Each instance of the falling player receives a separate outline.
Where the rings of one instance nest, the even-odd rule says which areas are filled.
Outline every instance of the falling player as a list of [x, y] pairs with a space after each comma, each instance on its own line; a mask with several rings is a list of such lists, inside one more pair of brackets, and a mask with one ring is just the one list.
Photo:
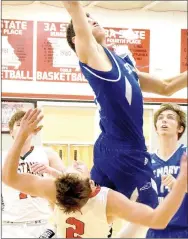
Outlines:
[[115, 218], [119, 218], [136, 223], [158, 229], [166, 227], [166, 226], [181, 204], [187, 187], [187, 158], [186, 154], [183, 155], [181, 163], [181, 170], [171, 191], [162, 203], [155, 209], [142, 204], [131, 201], [122, 194], [105, 187], [97, 187], [92, 180], [90, 180], [88, 171], [78, 166], [74, 169], [68, 171], [56, 179], [49, 177], [45, 178], [30, 174], [20, 174], [17, 170], [22, 147], [27, 140], [33, 133], [37, 133], [41, 128], [39, 124], [43, 117], [39, 109], [30, 109], [24, 116], [20, 124], [20, 128], [18, 132], [15, 140], [6, 158], [2, 177], [6, 184], [18, 190], [28, 194], [47, 199], [51, 203], [55, 205], [55, 222], [57, 226], [57, 237], [64, 238], [76, 238], [80, 237], [85, 238], [105, 238], [109, 231], [109, 226]]
[[[177, 143], [182, 136], [186, 128], [186, 114], [181, 109], [178, 105], [170, 104], [162, 104], [160, 109], [156, 111], [154, 118], [154, 123], [156, 131], [158, 135], [159, 143], [159, 147], [156, 153], [152, 154], [152, 165], [154, 172], [158, 189], [159, 201], [163, 201], [166, 196], [168, 195], [176, 181], [177, 176], [178, 177], [180, 166], [180, 159], [183, 154], [187, 149], [185, 145]], [[187, 192], [181, 206], [170, 222], [166, 228], [162, 230], [158, 230], [150, 229], [147, 234], [147, 238], [188, 238], [188, 197]]]
[[[2, 197], [4, 205], [2, 215], [2, 238], [19, 238], [38, 237], [44, 230], [46, 226], [50, 212], [49, 207], [47, 201], [38, 197], [33, 197], [20, 191], [20, 192], [2, 183]], [[21, 150], [18, 168], [18, 173], [30, 173], [45, 176], [42, 174], [46, 173], [52, 176], [56, 176], [59, 172], [64, 170], [64, 167], [62, 161], [59, 157], [54, 151], [47, 148], [33, 146], [32, 141], [33, 135], [31, 135], [24, 144]], [[12, 117], [9, 122], [10, 133], [14, 141], [18, 133], [20, 126], [21, 119], [24, 117], [25, 113], [24, 111], [17, 111]], [[3, 165], [4, 161], [6, 153], [3, 157]]]

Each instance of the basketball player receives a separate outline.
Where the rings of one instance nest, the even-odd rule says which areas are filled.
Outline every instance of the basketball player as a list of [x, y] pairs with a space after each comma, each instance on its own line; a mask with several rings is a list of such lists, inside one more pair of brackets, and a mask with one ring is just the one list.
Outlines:
[[[154, 119], [154, 123], [156, 131], [158, 135], [159, 143], [159, 147], [156, 153], [152, 154], [152, 165], [154, 172], [158, 189], [159, 202], [162, 202], [172, 189], [175, 183], [179, 173], [180, 165], [180, 159], [183, 154], [187, 149], [186, 145], [179, 144], [179, 140], [182, 136], [186, 128], [186, 115], [181, 109], [178, 105], [168, 104], [163, 104], [160, 108], [155, 114]], [[187, 192], [181, 206], [170, 222], [164, 230], [158, 230], [150, 229], [147, 234], [147, 238], [188, 238], [188, 195]]]
[[57, 236], [61, 238], [76, 238], [80, 237], [85, 238], [105, 238], [109, 231], [109, 226], [115, 218], [121, 218], [131, 222], [159, 229], [165, 227], [178, 209], [184, 197], [187, 185], [187, 157], [185, 153], [182, 157], [181, 170], [171, 191], [161, 204], [155, 209], [142, 204], [131, 201], [122, 194], [105, 187], [96, 187], [93, 181], [89, 177], [89, 173], [82, 168], [78, 167], [71, 171], [69, 170], [57, 179], [50, 177], [40, 177], [36, 175], [28, 174], [20, 174], [17, 170], [22, 147], [27, 140], [33, 133], [39, 132], [42, 126], [38, 126], [43, 117], [39, 109], [30, 109], [24, 116], [20, 124], [20, 128], [18, 132], [15, 140], [6, 158], [2, 178], [7, 185], [25, 193], [47, 199], [51, 203], [55, 204], [55, 222], [57, 225]]
[[169, 79], [165, 82], [151, 77], [147, 74], [139, 72], [137, 74], [133, 64], [128, 55], [123, 58], [108, 50], [105, 44], [105, 32], [103, 28], [87, 14], [84, 11], [81, 5], [78, 1], [63, 1], [64, 5], [70, 15], [72, 20], [67, 29], [67, 40], [70, 46], [76, 53], [80, 61], [81, 70], [96, 95], [96, 100], [100, 109], [100, 125], [102, 132], [95, 144], [94, 149], [94, 165], [91, 172], [92, 179], [98, 184], [118, 191], [130, 198], [135, 188], [138, 188], [139, 194], [139, 201], [153, 207], [157, 206], [158, 202], [155, 182], [153, 181], [154, 176], [151, 167], [150, 155], [147, 152], [143, 131], [143, 99], [141, 90], [158, 94], [169, 95], [186, 86], [186, 72], [175, 78]]
[[[50, 214], [50, 209], [47, 201], [38, 197], [33, 197], [22, 192], [9, 187], [3, 183], [2, 186], [2, 193], [4, 205], [2, 216], [2, 234], [3, 238], [25, 238], [38, 237], [42, 231], [46, 228], [47, 221]], [[52, 150], [46, 148], [33, 146], [32, 141], [33, 134], [32, 136], [31, 134], [24, 144], [21, 150], [18, 168], [18, 173], [29, 173], [39, 175], [42, 177], [46, 174], [48, 174], [52, 176], [56, 176], [64, 170], [64, 167], [62, 161], [56, 153]], [[9, 127], [11, 135], [14, 141], [18, 133], [20, 126], [21, 119], [24, 117], [25, 113], [24, 111], [17, 111], [12, 117], [9, 122]]]

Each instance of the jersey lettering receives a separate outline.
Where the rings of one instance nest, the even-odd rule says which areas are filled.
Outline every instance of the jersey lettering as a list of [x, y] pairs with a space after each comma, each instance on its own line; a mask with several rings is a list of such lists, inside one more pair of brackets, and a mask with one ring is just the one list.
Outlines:
[[66, 238], [82, 238], [81, 235], [84, 235], [84, 227], [85, 227], [84, 223], [76, 219], [76, 218], [71, 217], [67, 219], [66, 222], [68, 224], [74, 226], [72, 227], [68, 227], [66, 230]]

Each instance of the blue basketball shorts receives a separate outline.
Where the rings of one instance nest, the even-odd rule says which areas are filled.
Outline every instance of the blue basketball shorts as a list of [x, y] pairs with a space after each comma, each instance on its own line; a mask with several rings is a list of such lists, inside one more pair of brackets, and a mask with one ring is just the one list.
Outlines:
[[157, 188], [154, 177], [153, 171], [151, 167], [151, 160], [150, 155], [146, 151], [132, 150], [125, 150], [124, 147], [116, 147], [107, 143], [103, 145], [100, 140], [97, 140], [94, 147], [94, 165], [91, 171], [91, 177], [95, 182], [101, 186], [107, 187], [117, 191], [123, 194], [129, 199], [136, 188], [138, 191], [138, 197], [137, 201], [145, 204], [154, 208], [158, 205]]

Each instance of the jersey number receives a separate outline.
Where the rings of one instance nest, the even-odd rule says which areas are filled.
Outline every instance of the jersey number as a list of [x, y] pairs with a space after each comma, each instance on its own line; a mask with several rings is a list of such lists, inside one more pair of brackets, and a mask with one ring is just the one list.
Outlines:
[[68, 227], [66, 230], [66, 238], [83, 238], [80, 236], [84, 234], [84, 223], [72, 217], [71, 217], [67, 219], [66, 222], [68, 224], [74, 226], [72, 227]]

